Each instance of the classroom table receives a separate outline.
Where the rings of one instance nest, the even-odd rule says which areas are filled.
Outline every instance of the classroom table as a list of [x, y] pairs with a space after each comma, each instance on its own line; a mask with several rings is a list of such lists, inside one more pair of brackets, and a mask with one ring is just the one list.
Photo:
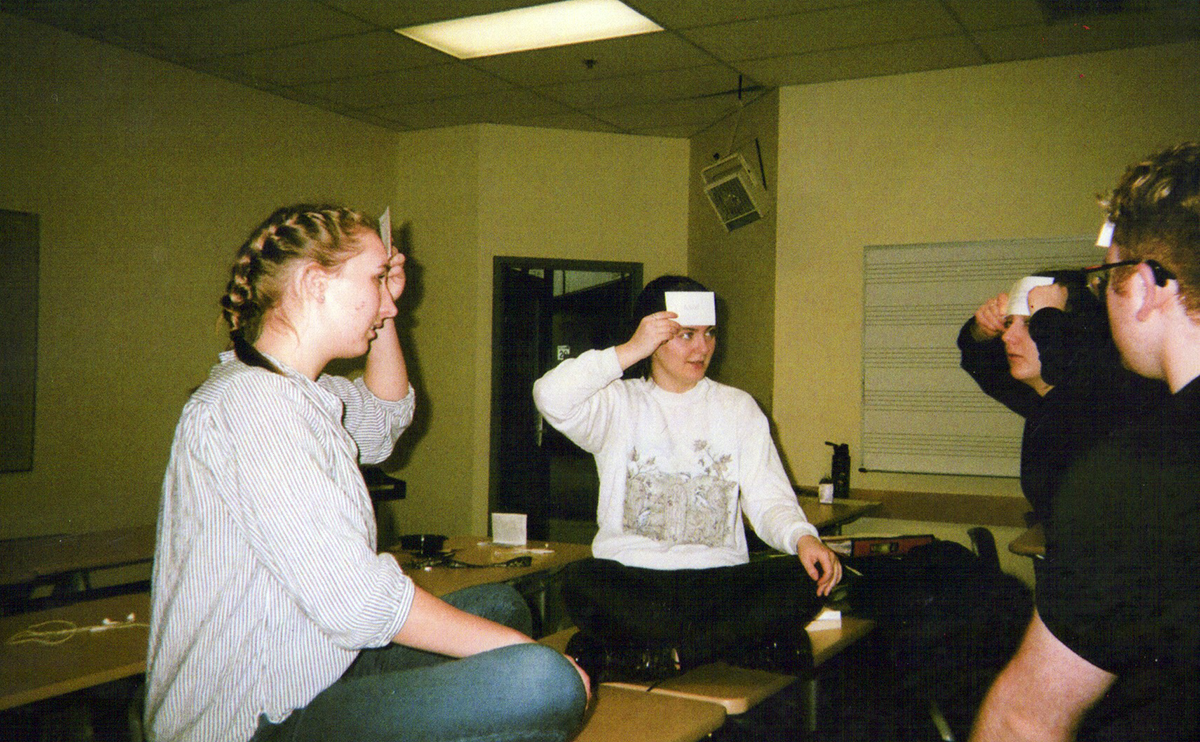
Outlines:
[[[806, 627], [812, 644], [813, 656], [813, 670], [798, 677], [733, 666], [721, 661], [695, 668], [681, 675], [653, 683], [621, 681], [607, 681], [602, 686], [718, 704], [730, 715], [740, 715], [797, 680], [803, 684], [802, 694], [806, 717], [800, 722], [810, 734], [815, 732], [818, 706], [819, 679], [818, 670], [825, 663], [869, 634], [875, 625], [872, 620], [839, 614], [836, 621], [815, 620]], [[572, 627], [543, 638], [540, 642], [563, 652], [567, 643], [577, 629]]]
[[[483, 584], [512, 581], [538, 574], [555, 572], [568, 564], [591, 556], [591, 545], [556, 542], [532, 541], [523, 546], [495, 545], [485, 537], [471, 536], [458, 536], [447, 539], [443, 555], [464, 564], [493, 566], [457, 567], [448, 566], [435, 559], [432, 564], [422, 566], [427, 560], [416, 554], [401, 550], [398, 545], [388, 548], [415, 584], [437, 597], [468, 587]], [[530, 557], [528, 566], [504, 566], [505, 562], [524, 556]]]
[[1034, 558], [1042, 558], [1045, 554], [1045, 536], [1042, 524], [1038, 523], [1031, 527], [1011, 542], [1008, 547], [1011, 553]]
[[[591, 545], [542, 541], [530, 542], [523, 546], [496, 545], [483, 536], [460, 536], [447, 539], [443, 556], [463, 564], [496, 566], [454, 567], [438, 563], [440, 558], [429, 564], [429, 560], [397, 548], [390, 550], [416, 585], [439, 597], [463, 588], [490, 583], [510, 583], [524, 596], [534, 612], [534, 637], [553, 631], [566, 619], [555, 614], [555, 605], [548, 596], [554, 591], [558, 572], [567, 564], [591, 557]], [[507, 561], [526, 558], [529, 565], [517, 566], [504, 566]]]
[[75, 573], [85, 574], [94, 570], [150, 561], [153, 557], [155, 544], [155, 525], [146, 525], [80, 534], [67, 534], [6, 540], [0, 541], [0, 585], [7, 585], [45, 581]]
[[823, 534], [838, 534], [841, 527], [867, 515], [882, 506], [880, 502], [839, 498], [828, 504], [822, 504], [816, 496], [797, 495], [797, 498], [809, 522]]
[[[0, 704], [0, 711], [145, 672], [148, 639], [149, 593], [141, 592], [78, 603], [63, 607], [0, 618]], [[47, 640], [66, 639], [56, 644], [30, 642], [13, 644], [30, 627], [48, 629], [72, 626], [84, 629], [69, 635], [46, 636]], [[87, 631], [88, 627], [102, 626], [105, 619], [118, 623], [116, 627], [98, 631]], [[52, 621], [66, 623], [37, 626]]]

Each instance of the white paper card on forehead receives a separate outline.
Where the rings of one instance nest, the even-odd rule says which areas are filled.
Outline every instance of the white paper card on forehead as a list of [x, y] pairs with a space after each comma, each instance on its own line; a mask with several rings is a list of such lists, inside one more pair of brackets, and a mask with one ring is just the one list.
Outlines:
[[1107, 249], [1111, 247], [1115, 225], [1110, 221], [1106, 220], [1100, 230], [1096, 243], [1097, 247], [1099, 247]]
[[713, 292], [688, 291], [678, 292], [664, 292], [666, 310], [678, 315], [675, 321], [684, 327], [707, 327], [716, 325], [715, 308], [715, 297]]
[[523, 546], [527, 543], [526, 532], [527, 516], [524, 514], [492, 513], [492, 540], [494, 544], [504, 545]]
[[380, 235], [387, 254], [390, 255], [392, 251], [392, 232], [390, 214], [390, 207], [387, 207], [379, 220]]
[[1006, 316], [1030, 316], [1030, 310], [1028, 302], [1028, 294], [1035, 287], [1052, 285], [1054, 281], [1053, 277], [1041, 276], [1027, 276], [1015, 282], [1009, 292], [1009, 297], [1005, 312]]

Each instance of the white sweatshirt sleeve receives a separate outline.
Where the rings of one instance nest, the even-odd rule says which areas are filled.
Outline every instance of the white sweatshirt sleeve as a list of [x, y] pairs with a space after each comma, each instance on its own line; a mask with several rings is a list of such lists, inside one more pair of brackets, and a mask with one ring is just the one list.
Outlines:
[[804, 535], [818, 536], [817, 530], [807, 520], [783, 468], [782, 463], [770, 434], [768, 421], [753, 401], [748, 400], [753, 409], [741, 416], [746, 425], [740, 450], [742, 507], [756, 534], [772, 547], [785, 553], [796, 554], [798, 539]]
[[573, 359], [566, 359], [534, 383], [533, 392], [536, 407], [548, 422], [584, 450], [594, 454], [600, 451], [621, 406], [616, 403], [620, 391], [614, 383], [623, 373], [614, 348], [603, 350], [590, 350]]

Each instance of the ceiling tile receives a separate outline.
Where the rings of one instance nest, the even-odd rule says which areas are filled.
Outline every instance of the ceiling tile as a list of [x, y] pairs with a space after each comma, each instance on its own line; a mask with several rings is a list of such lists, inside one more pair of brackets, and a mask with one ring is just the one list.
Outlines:
[[710, 123], [696, 124], [682, 124], [674, 126], [655, 126], [631, 129], [628, 133], [643, 136], [688, 139], [711, 127], [715, 121]]
[[814, 51], [868, 45], [926, 37], [946, 36], [961, 31], [961, 27], [937, 0], [892, 0], [888, 2], [873, 3], [798, 14], [767, 20], [754, 20], [681, 31], [682, 34], [718, 58], [733, 61], [767, 58]]
[[[610, 107], [662, 100], [691, 98], [716, 94], [725, 94], [738, 89], [739, 79], [738, 73], [723, 65], [712, 64], [703, 66], [626, 76], [602, 80], [577, 82], [541, 87], [538, 91], [565, 104], [584, 109]], [[744, 78], [742, 85], [746, 88], [757, 84]]]
[[967, 30], [987, 30], [1018, 26], [1040, 25], [1044, 23], [1044, 15], [1038, 0], [1005, 0], [1001, 2], [980, 2], [980, 0], [945, 0], [948, 8], [962, 23]]
[[[471, 60], [472, 64], [518, 84], [533, 87], [556, 83], [601, 79], [648, 71], [673, 69], [713, 63], [713, 59], [686, 41], [669, 32], [652, 33], [567, 46], [508, 54]], [[586, 60], [595, 60], [590, 68]]]
[[196, 64], [196, 68], [220, 75], [237, 75], [244, 78], [268, 80], [283, 85], [299, 85], [444, 63], [445, 55], [387, 30], [381, 30], [274, 49], [202, 61]]
[[139, 39], [146, 47], [154, 47], [173, 57], [196, 60], [236, 54], [367, 31], [369, 26], [342, 13], [308, 0], [249, 0], [238, 3], [214, 6], [191, 12], [150, 19], [123, 19], [107, 28], [105, 33], [117, 38]]
[[584, 113], [573, 112], [565, 114], [545, 116], [541, 115], [524, 118], [511, 122], [515, 125], [548, 128], [615, 133], [622, 133], [617, 127], [597, 119]]
[[623, 0], [629, 5], [661, 25], [678, 29], [721, 24], [766, 17], [781, 16], [842, 6], [862, 4], [863, 0], [726, 0], [717, 2], [700, 0], [685, 1], [675, 0]]
[[324, 4], [334, 7], [377, 26], [390, 29], [476, 15], [492, 13], [525, 6], [541, 4], [546, 0], [324, 0]]
[[724, 118], [737, 112], [739, 106], [736, 96], [667, 101], [602, 109], [591, 112], [597, 117], [625, 130], [695, 125], [704, 125]]
[[407, 131], [412, 130], [412, 127], [400, 122], [382, 117], [366, 111], [357, 111], [344, 114], [347, 117], [387, 129], [395, 131]]
[[806, 54], [751, 61], [740, 63], [742, 68], [769, 87], [823, 82], [960, 67], [979, 64], [985, 61], [976, 46], [964, 37], [953, 36], [934, 39], [924, 39], [862, 47], [814, 52]]
[[470, 94], [487, 94], [512, 88], [510, 84], [467, 66], [456, 64], [446, 64], [319, 83], [297, 86], [302, 90], [329, 100], [340, 102], [352, 108], [368, 109]]
[[1196, 37], [1197, 28], [1154, 13], [1135, 13], [1116, 16], [1112, 15], [1085, 17], [1075, 21], [1034, 27], [1022, 27], [975, 33], [974, 37], [989, 59], [995, 61], [1007, 61], [1087, 53], [1127, 47], [1167, 43]]
[[736, 112], [739, 77], [744, 101], [761, 94], [762, 86], [794, 85], [1200, 39], [1200, 0], [1125, 0], [1122, 13], [1047, 23], [1039, 0], [628, 0], [629, 4], [667, 27], [665, 32], [460, 62], [393, 33], [395, 27], [537, 4], [540, 0], [0, 0], [3, 11], [228, 79], [250, 87], [395, 130], [483, 121], [687, 137]]
[[143, 19], [194, 11], [211, 7], [230, 4], [232, 0], [17, 0], [3, 3], [3, 11], [20, 15], [45, 24], [90, 35], [91, 31], [125, 20]]

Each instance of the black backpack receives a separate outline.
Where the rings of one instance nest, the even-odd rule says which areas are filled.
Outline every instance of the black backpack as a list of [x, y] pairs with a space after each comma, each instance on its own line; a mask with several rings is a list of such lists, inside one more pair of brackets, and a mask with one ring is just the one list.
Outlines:
[[861, 574], [846, 587], [851, 613], [876, 620], [876, 636], [883, 655], [905, 685], [904, 694], [927, 703], [937, 717], [939, 708], [953, 733], [942, 730], [943, 739], [965, 738], [985, 692], [1017, 648], [1033, 614], [1033, 591], [1017, 578], [1000, 571], [991, 534], [985, 529], [973, 529], [972, 537], [981, 554], [953, 541], [937, 541], [913, 548], [901, 556], [877, 556], [843, 560]]

